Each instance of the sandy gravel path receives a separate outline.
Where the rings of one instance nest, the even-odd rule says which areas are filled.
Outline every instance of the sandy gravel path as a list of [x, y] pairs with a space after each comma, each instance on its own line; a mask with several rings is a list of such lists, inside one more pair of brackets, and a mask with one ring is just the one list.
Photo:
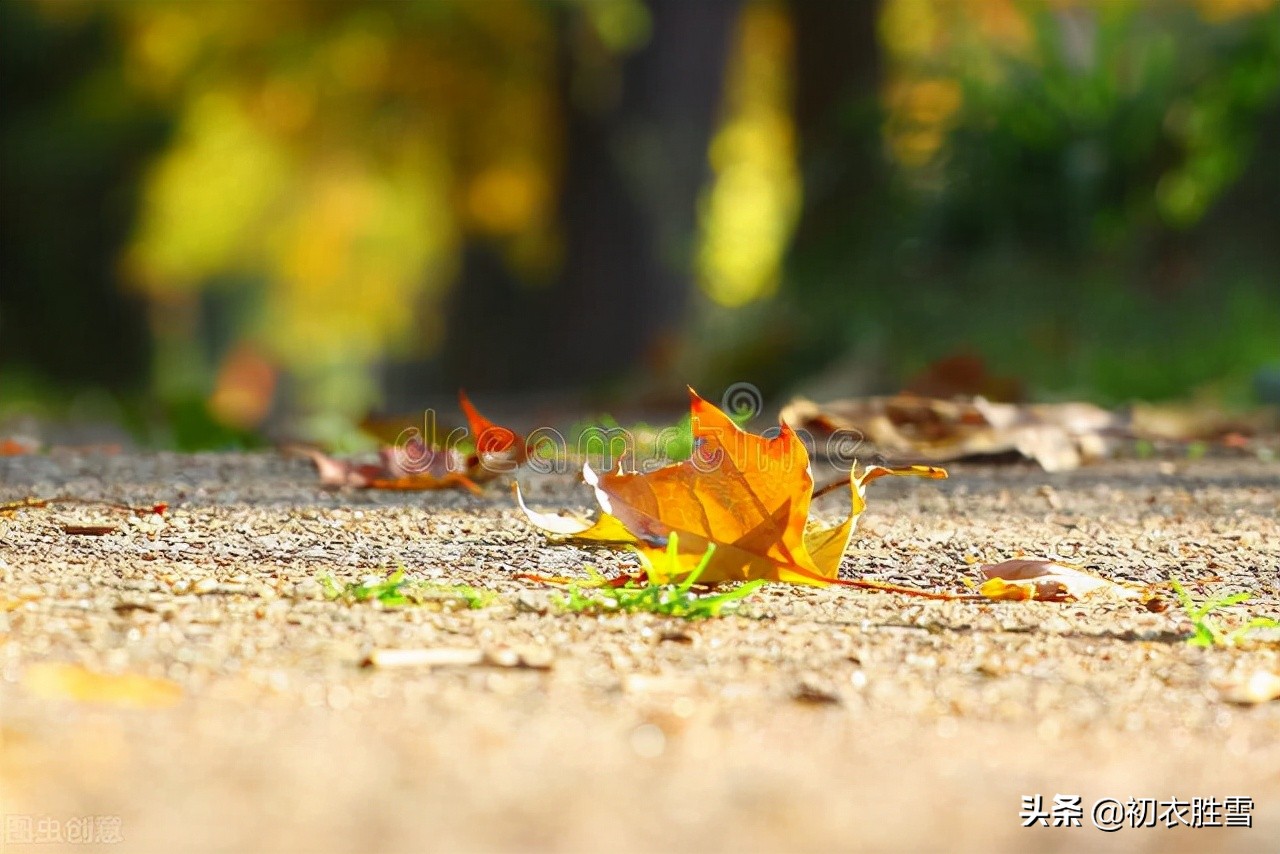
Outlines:
[[[270, 455], [84, 455], [60, 452], [0, 459], [0, 501], [61, 494], [172, 506], [167, 522], [71, 505], [0, 515], [0, 801], [9, 851], [274, 852], [559, 850], [570, 851], [1280, 851], [1280, 701], [1246, 707], [1225, 702], [1216, 685], [1236, 674], [1280, 666], [1276, 642], [1249, 650], [1192, 648], [1181, 640], [1190, 626], [1176, 608], [1154, 614], [1137, 605], [934, 602], [860, 591], [770, 587], [751, 598], [738, 616], [694, 624], [641, 615], [588, 617], [558, 613], [544, 590], [514, 575], [617, 567], [613, 555], [545, 545], [499, 487], [485, 496], [320, 491], [307, 464]], [[1224, 577], [1211, 591], [1253, 590], [1256, 600], [1231, 613], [1280, 616], [1280, 462], [1236, 461], [1118, 462], [1052, 477], [1030, 467], [955, 466], [948, 482], [877, 482], [845, 571], [947, 590], [979, 563], [1027, 553], [1073, 560], [1115, 580]], [[387, 609], [325, 600], [317, 578], [383, 574], [401, 563], [412, 577], [475, 585], [500, 594], [481, 610]], [[1252, 828], [1094, 828], [1090, 816], [1099, 798], [1253, 799]], [[57, 663], [168, 680], [173, 689], [136, 707], [67, 696]], [[442, 649], [489, 657], [480, 663], [386, 669], [359, 666], [371, 649]], [[1022, 796], [1041, 795], [1047, 810], [1058, 794], [1082, 797], [1083, 827], [1022, 828]], [[532, 501], [586, 509], [589, 496], [568, 477], [532, 483]], [[67, 535], [64, 525], [121, 524], [108, 535]], [[63, 844], [23, 844], [24, 836], [58, 829]], [[80, 844], [83, 817], [96, 817], [94, 844]]]

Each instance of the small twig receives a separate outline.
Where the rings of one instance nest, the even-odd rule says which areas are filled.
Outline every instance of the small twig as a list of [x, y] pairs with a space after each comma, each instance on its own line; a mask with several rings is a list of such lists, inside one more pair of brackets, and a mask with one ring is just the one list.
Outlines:
[[815, 489], [811, 499], [817, 499], [842, 487], [848, 486], [850, 478], [846, 477], [831, 482]]
[[[580, 579], [566, 576], [552, 576], [522, 572], [516, 574], [514, 578], [555, 586], [566, 586], [571, 584], [580, 583]], [[640, 570], [634, 575], [624, 573], [611, 579], [607, 579], [599, 586], [603, 588], [618, 588], [623, 587], [630, 583], [641, 584], [648, 584], [648, 576], [646, 570]]]
[[29, 497], [21, 499], [5, 503], [0, 505], [0, 514], [6, 514], [16, 512], [17, 510], [29, 508], [42, 508], [47, 506], [48, 500]]
[[130, 505], [105, 499], [96, 499], [71, 496], [57, 496], [49, 498], [28, 497], [0, 505], [0, 514], [12, 513], [25, 508], [46, 508], [52, 504], [67, 504], [103, 507], [140, 516], [145, 516], [150, 514], [165, 515], [168, 510], [168, 503], [158, 502], [148, 507]]
[[896, 593], [937, 600], [958, 601], [992, 601], [987, 597], [977, 594], [957, 594], [931, 591], [922, 589], [864, 579], [838, 579], [829, 579], [832, 584], [844, 586], [878, 590], [885, 592]]

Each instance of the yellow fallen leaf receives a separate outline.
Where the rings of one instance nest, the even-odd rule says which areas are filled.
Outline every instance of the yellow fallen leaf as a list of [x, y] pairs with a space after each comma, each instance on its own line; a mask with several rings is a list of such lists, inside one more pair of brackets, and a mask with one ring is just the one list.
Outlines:
[[49, 662], [30, 665], [23, 677], [23, 686], [30, 693], [43, 699], [98, 703], [141, 709], [170, 707], [180, 701], [183, 691], [178, 684], [166, 679], [158, 679], [135, 674], [101, 674], [73, 664]]
[[986, 580], [978, 589], [979, 594], [993, 600], [1013, 600], [1066, 601], [1097, 595], [1108, 595], [1129, 599], [1140, 598], [1142, 594], [1138, 591], [1086, 572], [1070, 565], [1042, 559], [1015, 559], [995, 564], [981, 566], [981, 573]]
[[[619, 545], [634, 544], [638, 541], [615, 516], [605, 513], [595, 520], [568, 513], [552, 513], [533, 510], [524, 501], [520, 487], [518, 483], [514, 486], [518, 504], [532, 524], [547, 533], [561, 539]], [[587, 467], [588, 476], [594, 477], [594, 473]]]

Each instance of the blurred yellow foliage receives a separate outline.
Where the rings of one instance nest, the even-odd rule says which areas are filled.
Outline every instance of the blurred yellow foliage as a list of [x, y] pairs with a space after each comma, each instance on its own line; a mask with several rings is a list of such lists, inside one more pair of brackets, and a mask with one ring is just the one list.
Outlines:
[[[428, 352], [439, 343], [441, 300], [454, 275], [458, 248], [466, 231], [502, 239], [515, 265], [538, 266], [555, 257], [554, 192], [560, 145], [554, 86], [555, 39], [548, 10], [529, 0], [488, 3], [440, 2], [425, 6], [302, 2], [186, 4], [140, 1], [113, 7], [127, 49], [126, 66], [133, 85], [171, 103], [178, 119], [173, 143], [149, 170], [138, 227], [123, 264], [130, 281], [166, 308], [156, 313], [162, 324], [200, 310], [188, 296], [220, 283], [249, 295], [236, 335], [293, 376], [301, 404], [353, 416], [374, 402], [371, 370], [388, 353]], [[615, 27], [619, 39], [647, 26], [647, 18], [631, 15]], [[209, 401], [218, 411], [236, 409], [223, 383]], [[192, 370], [157, 368], [169, 377], [192, 377]], [[160, 350], [192, 359], [192, 347]]]
[[1212, 23], [1221, 23], [1252, 15], [1264, 13], [1277, 5], [1277, 0], [1195, 0], [1196, 5], [1202, 17]]
[[144, 188], [144, 204], [140, 223], [126, 263], [132, 279], [144, 289], [157, 293], [202, 287], [213, 275], [248, 268], [260, 254], [260, 246], [249, 252], [272, 206], [286, 189], [294, 167], [289, 152], [251, 119], [237, 93], [226, 89], [214, 89], [202, 93], [186, 104], [173, 147], [154, 165]]
[[697, 264], [703, 288], [714, 301], [728, 307], [739, 306], [773, 293], [779, 283], [781, 262], [796, 223], [801, 192], [789, 100], [791, 33], [788, 20], [776, 3], [756, 2], [745, 8], [728, 74], [726, 98], [727, 117], [711, 143], [710, 158], [716, 177], [701, 203], [701, 239]]
[[929, 78], [919, 79], [901, 78], [889, 87], [886, 97], [886, 104], [889, 116], [886, 126], [886, 133], [892, 154], [897, 161], [907, 166], [920, 166], [930, 161], [941, 148], [952, 121], [962, 105], [963, 95], [959, 81], [951, 78]]

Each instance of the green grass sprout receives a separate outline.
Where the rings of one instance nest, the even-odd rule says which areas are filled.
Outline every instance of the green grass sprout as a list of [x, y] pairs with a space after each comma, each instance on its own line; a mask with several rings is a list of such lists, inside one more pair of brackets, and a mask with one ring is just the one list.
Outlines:
[[1253, 617], [1241, 626], [1231, 630], [1224, 629], [1209, 615], [1214, 611], [1242, 603], [1253, 597], [1250, 592], [1242, 592], [1206, 599], [1202, 602], [1197, 603], [1183, 585], [1172, 577], [1169, 583], [1175, 593], [1184, 612], [1193, 625], [1193, 634], [1186, 641], [1192, 645], [1207, 648], [1222, 646], [1233, 647], [1247, 641], [1251, 634], [1259, 630], [1280, 628], [1280, 620], [1264, 617]]
[[[722, 593], [695, 593], [692, 589], [714, 555], [715, 543], [709, 545], [696, 568], [677, 584], [629, 583], [620, 587], [602, 587], [603, 577], [591, 567], [585, 567], [592, 578], [590, 582], [570, 585], [565, 596], [554, 597], [555, 604], [565, 611], [591, 614], [644, 612], [692, 620], [722, 616], [735, 610], [745, 598], [767, 582], [760, 580], [752, 581]], [[679, 567], [678, 538], [673, 532], [669, 540], [665, 559], [667, 566], [655, 573], [656, 566], [643, 554], [639, 553], [642, 564], [649, 575], [669, 576], [675, 573], [668, 571]]]
[[399, 568], [384, 579], [340, 584], [331, 576], [323, 575], [318, 578], [327, 600], [354, 604], [376, 601], [385, 607], [434, 606], [442, 610], [462, 610], [483, 608], [493, 603], [497, 597], [494, 593], [463, 585], [447, 585], [405, 579], [405, 569]]

